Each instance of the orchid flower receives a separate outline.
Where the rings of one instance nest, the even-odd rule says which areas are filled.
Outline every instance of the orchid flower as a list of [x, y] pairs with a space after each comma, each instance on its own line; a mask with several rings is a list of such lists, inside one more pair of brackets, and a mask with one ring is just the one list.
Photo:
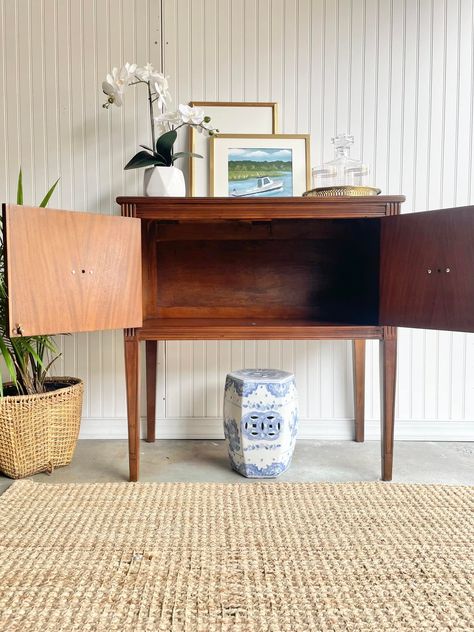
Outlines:
[[[133, 64], [125, 63], [119, 71], [115, 66], [102, 83], [102, 90], [107, 95], [107, 100], [103, 107], [108, 108], [113, 104], [119, 107], [123, 104], [123, 97], [128, 86], [145, 84], [147, 89], [151, 137], [152, 143], [150, 147], [141, 144], [144, 150], [137, 153], [126, 165], [125, 169], [144, 167], [153, 165], [166, 166], [172, 166], [175, 160], [187, 156], [203, 157], [189, 152], [174, 152], [173, 147], [177, 137], [177, 130], [185, 126], [192, 127], [206, 135], [214, 135], [217, 131], [210, 124], [210, 119], [201, 108], [180, 104], [176, 111], [171, 110], [172, 100], [169, 90], [168, 76], [158, 71], [149, 63], [142, 67]], [[160, 115], [154, 115], [157, 109]], [[159, 137], [155, 138], [158, 130]]]
[[152, 64], [148, 62], [145, 66], [141, 67], [137, 67], [135, 73], [138, 78], [142, 81], [147, 82], [152, 81], [156, 79], [158, 75], [160, 75], [159, 71], [155, 70]]
[[124, 92], [130, 81], [134, 76], [135, 71], [137, 67], [136, 64], [131, 64], [127, 63], [121, 68], [120, 72], [116, 67], [113, 68], [111, 73], [107, 74], [106, 79], [102, 84], [102, 90], [108, 97], [107, 101], [104, 105], [107, 109], [111, 103], [119, 107], [122, 105]]
[[154, 119], [157, 124], [165, 124], [178, 125], [182, 123], [182, 119], [178, 111], [172, 111], [168, 112], [165, 112], [161, 114]]
[[124, 90], [118, 87], [114, 82], [108, 80], [104, 80], [102, 84], [102, 88], [103, 92], [108, 96], [107, 101], [103, 105], [104, 108], [108, 108], [112, 104], [113, 104], [119, 107], [123, 105], [123, 96]]
[[183, 123], [189, 124], [200, 125], [203, 121], [205, 116], [204, 112], [201, 108], [197, 107], [192, 107], [181, 103], [178, 107]]
[[158, 81], [155, 81], [154, 86], [157, 97], [157, 101], [158, 105], [162, 110], [170, 104], [171, 100], [171, 96], [168, 90], [168, 84], [167, 77], [161, 75]]
[[154, 118], [158, 131], [164, 132], [168, 131], [176, 126], [182, 124], [182, 120], [179, 112], [175, 111], [171, 111], [169, 112], [165, 112]]

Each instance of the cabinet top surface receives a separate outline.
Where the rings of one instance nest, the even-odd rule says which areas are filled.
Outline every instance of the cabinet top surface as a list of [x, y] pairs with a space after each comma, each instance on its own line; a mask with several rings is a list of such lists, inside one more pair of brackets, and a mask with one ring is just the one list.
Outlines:
[[403, 203], [406, 198], [402, 195], [375, 195], [373, 196], [345, 196], [323, 197], [267, 197], [246, 199], [226, 197], [157, 197], [135, 196], [121, 196], [116, 198], [117, 204], [164, 205], [191, 205], [195, 206], [204, 205], [229, 205], [262, 206], [269, 205], [274, 206], [289, 205], [309, 205], [322, 206], [336, 204], [352, 205], [353, 204], [368, 204]]
[[268, 220], [275, 219], [369, 217], [398, 214], [400, 205], [406, 200], [403, 195], [392, 196], [336, 197], [274, 197], [238, 199], [226, 197], [160, 197], [122, 196], [117, 198], [117, 202], [122, 208], [122, 215], [138, 217], [144, 219], [173, 220]]

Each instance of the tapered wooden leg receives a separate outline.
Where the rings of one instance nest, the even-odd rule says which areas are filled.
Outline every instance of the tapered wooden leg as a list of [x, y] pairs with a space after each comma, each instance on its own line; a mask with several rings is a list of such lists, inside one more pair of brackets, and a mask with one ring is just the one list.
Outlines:
[[381, 437], [382, 459], [382, 480], [387, 481], [392, 480], [393, 458], [394, 430], [394, 417], [396, 381], [397, 341], [395, 328], [387, 327], [384, 330], [384, 339], [380, 341], [380, 376], [381, 398]]
[[357, 339], [353, 341], [353, 374], [354, 396], [355, 426], [355, 442], [364, 442], [365, 402], [365, 352], [366, 344], [364, 339]]
[[147, 442], [155, 442], [155, 424], [156, 402], [156, 388], [157, 366], [157, 341], [146, 341], [146, 390], [147, 412]]
[[128, 427], [129, 463], [130, 481], [137, 481], [139, 476], [139, 452], [140, 430], [139, 407], [139, 342], [136, 337], [125, 334], [125, 360], [126, 382], [127, 405]]

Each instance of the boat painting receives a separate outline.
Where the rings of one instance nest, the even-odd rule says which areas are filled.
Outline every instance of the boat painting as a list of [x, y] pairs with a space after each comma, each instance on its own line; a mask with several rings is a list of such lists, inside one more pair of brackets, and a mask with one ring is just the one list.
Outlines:
[[232, 189], [231, 196], [236, 197], [254, 196], [255, 195], [265, 194], [282, 190], [284, 185], [282, 180], [273, 180], [266, 176], [261, 178], [257, 178], [257, 185], [251, 188], [238, 191], [236, 189]]
[[264, 148], [229, 148], [228, 153], [228, 195], [232, 197], [272, 196], [281, 197], [293, 195], [292, 161], [292, 149]]

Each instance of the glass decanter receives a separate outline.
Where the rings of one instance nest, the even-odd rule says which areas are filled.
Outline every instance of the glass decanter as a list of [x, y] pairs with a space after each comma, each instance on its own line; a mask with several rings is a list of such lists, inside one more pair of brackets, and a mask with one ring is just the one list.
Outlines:
[[354, 137], [346, 133], [341, 133], [331, 139], [335, 149], [335, 159], [313, 168], [312, 173], [313, 188], [341, 187], [366, 186], [366, 182], [369, 171], [368, 166], [360, 161], [350, 157], [350, 147], [354, 141]]

